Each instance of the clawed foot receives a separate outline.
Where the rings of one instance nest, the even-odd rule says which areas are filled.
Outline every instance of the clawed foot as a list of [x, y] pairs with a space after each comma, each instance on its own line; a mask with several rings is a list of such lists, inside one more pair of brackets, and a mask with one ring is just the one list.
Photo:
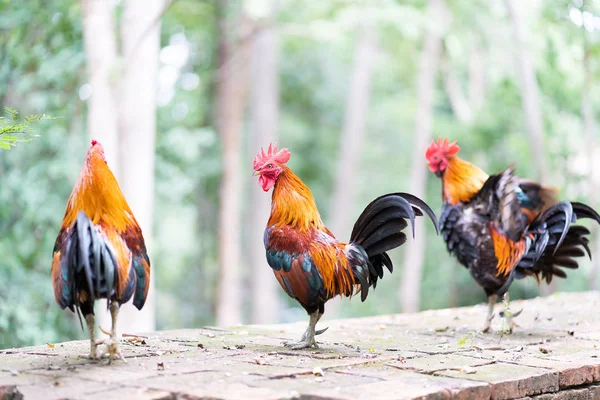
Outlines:
[[127, 363], [127, 362], [121, 353], [118, 345], [119, 341], [115, 338], [111, 338], [107, 346], [108, 354], [108, 359], [109, 357], [108, 363], [111, 364], [113, 360], [118, 359], [122, 360], [123, 362]]
[[515, 323], [513, 319], [511, 317], [507, 322], [505, 318], [505, 322], [503, 324], [503, 329], [502, 333], [505, 334], [512, 334], [515, 327], [519, 327], [519, 325]]
[[490, 328], [491, 328], [491, 324], [494, 317], [494, 315], [492, 315], [486, 319], [486, 322], [484, 326], [481, 330], [481, 333], [485, 333], [489, 332]]
[[523, 309], [522, 309], [517, 312], [513, 313], [509, 312], [500, 311], [500, 315], [503, 319], [503, 326], [502, 333], [505, 334], [512, 334], [515, 327], [519, 327], [519, 325], [515, 323], [513, 318], [517, 317], [522, 313]]
[[292, 350], [298, 350], [305, 349], [313, 347], [316, 348], [320, 348], [314, 339], [310, 340], [303, 338], [301, 341], [297, 342], [286, 342], [285, 341], [284, 346], [291, 349]]
[[80, 358], [92, 360], [99, 360], [101, 359], [103, 354], [98, 355], [97, 347], [102, 344], [104, 344], [105, 340], [99, 340], [90, 345], [90, 353], [88, 354], [83, 354], [78, 357]]

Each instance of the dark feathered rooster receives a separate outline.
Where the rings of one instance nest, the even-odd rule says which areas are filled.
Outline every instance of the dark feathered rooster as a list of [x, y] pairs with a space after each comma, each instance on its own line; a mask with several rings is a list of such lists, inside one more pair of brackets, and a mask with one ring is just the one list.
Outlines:
[[403, 244], [407, 237], [402, 231], [410, 222], [414, 234], [414, 218], [425, 213], [432, 219], [437, 230], [436, 215], [423, 201], [409, 194], [395, 193], [381, 196], [368, 205], [355, 223], [349, 243], [341, 242], [324, 226], [312, 194], [307, 186], [285, 165], [291, 156], [287, 149], [278, 150], [271, 144], [266, 152], [262, 149], [254, 161], [255, 175], [259, 175], [259, 184], [265, 192], [273, 188], [271, 212], [264, 235], [267, 261], [284, 291], [299, 302], [309, 315], [310, 319], [309, 325], [300, 342], [290, 346], [295, 350], [316, 346], [315, 336], [326, 330], [315, 331], [316, 324], [324, 313], [324, 304], [330, 299], [338, 295], [349, 297], [360, 291], [362, 302], [366, 299], [371, 286], [375, 287], [378, 279], [383, 277], [383, 266], [392, 272], [393, 265], [386, 252]]
[[95, 340], [94, 330], [95, 326], [94, 301], [103, 297], [109, 301], [112, 324], [110, 339], [108, 343], [109, 362], [117, 356], [123, 359], [118, 349], [117, 330], [117, 317], [120, 305], [128, 301], [133, 297], [133, 304], [140, 310], [143, 306], [147, 296], [150, 280], [150, 264], [141, 230], [114, 176], [107, 165], [101, 144], [96, 141], [92, 141], [82, 170], [69, 199], [61, 228], [55, 244], [51, 272], [54, 291], [56, 299], [61, 308], [65, 308], [82, 313], [86, 321], [91, 341], [90, 358], [97, 358], [96, 347], [102, 343]]
[[[498, 296], [505, 296], [505, 301], [508, 305], [508, 288], [513, 280], [530, 276], [550, 282], [554, 276], [565, 278], [566, 274], [563, 268], [576, 269], [578, 265], [576, 258], [591, 254], [588, 245], [589, 230], [583, 226], [573, 224], [579, 219], [590, 218], [600, 223], [600, 215], [587, 205], [575, 202], [557, 202], [555, 190], [532, 181], [518, 178], [512, 167], [498, 174], [489, 176], [478, 167], [456, 156], [459, 151], [458, 143], [439, 138], [428, 147], [426, 155], [430, 170], [442, 179], [443, 210], [440, 219], [441, 231], [449, 252], [455, 255], [485, 292], [488, 297], [489, 310], [482, 332], [490, 330], [494, 306]], [[511, 318], [519, 314], [504, 313], [506, 329], [511, 332], [515, 324]]]

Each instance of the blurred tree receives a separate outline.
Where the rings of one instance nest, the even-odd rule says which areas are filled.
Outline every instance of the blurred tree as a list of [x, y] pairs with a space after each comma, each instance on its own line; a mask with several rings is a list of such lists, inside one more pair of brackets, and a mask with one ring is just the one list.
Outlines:
[[526, 27], [525, 23], [521, 14], [521, 4], [517, 4], [514, 0], [504, 0], [507, 9], [510, 17], [512, 28], [512, 36], [514, 44], [514, 54], [517, 73], [519, 80], [524, 115], [527, 127], [527, 132], [530, 143], [532, 155], [535, 162], [535, 173], [540, 182], [547, 183], [548, 176], [552, 176], [549, 170], [545, 159], [544, 130], [542, 116], [542, 112], [540, 108], [540, 98], [535, 66], [532, 60], [527, 38], [532, 37], [529, 33], [525, 31]]
[[[119, 62], [114, 24], [116, 13], [115, 6], [108, 2], [97, 0], [82, 0], [84, 39], [90, 81], [88, 85], [91, 92], [88, 111], [88, 133], [91, 139], [99, 140], [104, 145], [107, 161], [118, 178], [121, 187], [142, 229], [150, 254], [152, 239], [152, 211], [154, 191], [154, 161], [156, 126], [156, 103], [158, 56], [160, 45], [160, 21], [163, 11], [163, 0], [127, 0], [124, 4], [124, 10], [121, 20], [120, 38], [122, 54]], [[124, 332], [147, 332], [155, 329], [154, 280], [151, 279], [151, 288], [144, 308], [140, 312], [130, 304], [124, 304], [121, 313], [123, 322], [118, 327]], [[105, 303], [101, 301], [97, 307], [98, 321], [101, 326], [110, 320]]]
[[86, 61], [89, 79], [87, 89], [92, 93], [88, 100], [87, 129], [89, 138], [98, 140], [103, 144], [107, 161], [115, 176], [120, 177], [119, 159], [118, 114], [118, 101], [116, 87], [118, 83], [117, 46], [114, 22], [115, 16], [113, 3], [100, 0], [82, 0], [83, 35], [85, 48]]
[[240, 273], [241, 257], [241, 236], [240, 232], [241, 214], [241, 195], [242, 190], [241, 173], [241, 139], [248, 81], [248, 68], [250, 36], [249, 21], [243, 13], [236, 10], [235, 1], [221, 0], [218, 5], [219, 31], [219, 59], [216, 74], [216, 126], [221, 138], [222, 154], [222, 172], [220, 192], [219, 221], [219, 262], [218, 295], [216, 305], [216, 321], [218, 325], [230, 325], [242, 322], [242, 290]]
[[[595, 208], [599, 206], [597, 189], [600, 185], [600, 175], [596, 169], [596, 165], [595, 160], [598, 147], [598, 129], [596, 121], [592, 96], [591, 92], [594, 85], [594, 76], [591, 63], [594, 50], [597, 51], [600, 46], [590, 42], [589, 34], [583, 23], [580, 29], [583, 43], [582, 49], [583, 53], [582, 61], [583, 77], [581, 92], [581, 115], [583, 122], [583, 131], [586, 144], [587, 162], [588, 161], [590, 185], [592, 188], [589, 193], [589, 205]], [[589, 283], [588, 288], [591, 290], [598, 290], [598, 274], [600, 270], [600, 263], [596, 261], [592, 266], [589, 276]], [[600, 241], [598, 225], [593, 224], [591, 228], [592, 234], [592, 247], [594, 254], [600, 254]], [[587, 12], [585, 2], [582, 2], [580, 9]]]
[[[426, 13], [426, 24], [423, 42], [423, 48], [419, 64], [419, 73], [417, 85], [417, 110], [415, 116], [412, 161], [410, 172], [410, 183], [408, 192], [420, 198], [424, 198], [427, 173], [423, 159], [427, 145], [432, 133], [433, 117], [433, 109], [436, 90], [436, 78], [442, 47], [442, 39], [448, 24], [448, 12], [444, 0], [429, 0]], [[402, 282], [398, 296], [403, 312], [417, 312], [420, 308], [421, 286], [426, 234], [426, 223], [416, 221], [416, 232], [414, 240], [407, 244], [403, 264]]]
[[469, 80], [468, 85], [468, 96], [470, 105], [473, 112], [478, 112], [483, 108], [485, 100], [486, 88], [486, 73], [487, 69], [485, 64], [487, 53], [486, 49], [482, 43], [479, 32], [475, 32], [474, 44], [469, 54], [468, 77]]
[[329, 229], [339, 238], [350, 238], [352, 207], [355, 201], [355, 187], [348, 178], [355, 176], [363, 138], [366, 134], [367, 117], [369, 113], [369, 103], [371, 79], [376, 57], [376, 39], [373, 27], [364, 26], [359, 28], [356, 46], [354, 53], [352, 70], [347, 87], [345, 114], [339, 148], [339, 160], [333, 193], [333, 200], [331, 205]]
[[[152, 226], [154, 198], [156, 118], [161, 19], [164, 9], [164, 0], [126, 0], [120, 24], [122, 57], [122, 67], [119, 85], [119, 181], [124, 194], [143, 232], [149, 254], [153, 255], [153, 231]], [[122, 330], [132, 333], [153, 331], [156, 325], [155, 310], [155, 280], [151, 278], [149, 294], [144, 307], [140, 312], [130, 303], [125, 304], [121, 309], [121, 318], [124, 322], [119, 325]], [[158, 265], [154, 264], [154, 272]]]
[[[508, 11], [511, 21], [514, 46], [514, 54], [520, 85], [520, 89], [524, 115], [527, 127], [527, 133], [531, 149], [531, 153], [535, 162], [535, 173], [540, 183], [548, 183], [548, 177], [553, 176], [545, 159], [544, 130], [538, 85], [535, 66], [531, 58], [526, 39], [531, 36], [525, 31], [526, 27], [521, 14], [521, 5], [516, 4], [514, 0], [503, 0]], [[557, 290], [557, 281], [553, 280], [549, 285], [542, 284], [540, 292], [544, 295], [549, 295]]]
[[[266, 147], [271, 142], [276, 142], [279, 114], [279, 73], [278, 69], [279, 47], [279, 35], [277, 29], [273, 24], [277, 10], [277, 1], [271, 0], [261, 1], [263, 7], [256, 11], [258, 15], [252, 15], [256, 20], [257, 27], [254, 33], [251, 54], [252, 58], [251, 113], [251, 130], [250, 153], [253, 158], [261, 147]], [[272, 323], [278, 321], [281, 308], [281, 302], [279, 298], [280, 289], [271, 269], [266, 262], [263, 238], [264, 231], [270, 212], [269, 194], [264, 193], [257, 182], [252, 182], [250, 189], [251, 193], [248, 220], [249, 277], [251, 285], [251, 323]]]
[[[369, 113], [370, 86], [376, 57], [376, 34], [373, 28], [369, 26], [361, 26], [358, 32], [358, 37], [354, 53], [352, 70], [347, 87], [346, 104], [345, 113], [339, 147], [339, 159], [333, 193], [328, 227], [339, 240], [346, 240], [350, 237], [356, 185], [351, 182], [350, 177], [356, 176], [359, 158], [362, 147], [363, 138], [366, 134], [367, 117]], [[335, 317], [339, 310], [339, 306], [345, 299], [338, 297], [328, 302], [328, 317]]]
[[452, 62], [447, 52], [443, 46], [440, 65], [443, 75], [444, 86], [454, 114], [459, 122], [469, 124], [473, 119], [473, 112], [464, 91], [453, 67]]

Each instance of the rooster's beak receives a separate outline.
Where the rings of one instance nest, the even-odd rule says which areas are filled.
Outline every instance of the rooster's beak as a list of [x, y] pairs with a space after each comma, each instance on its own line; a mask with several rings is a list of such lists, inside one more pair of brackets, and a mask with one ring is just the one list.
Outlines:
[[252, 175], [253, 176], [260, 176], [261, 174], [261, 172], [259, 171], [254, 171]]

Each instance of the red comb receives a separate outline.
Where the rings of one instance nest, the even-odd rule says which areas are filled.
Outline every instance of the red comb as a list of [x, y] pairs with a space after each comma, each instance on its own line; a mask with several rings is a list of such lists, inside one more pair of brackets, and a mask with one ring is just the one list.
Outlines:
[[428, 161], [436, 154], [442, 157], [448, 158], [456, 155], [460, 151], [460, 147], [458, 146], [457, 141], [450, 143], [448, 138], [444, 138], [438, 137], [437, 141], [433, 140], [427, 149], [425, 155]]
[[92, 140], [91, 143], [92, 146], [96, 146], [94, 145], [98, 144], [98, 141], [94, 140]]
[[261, 150], [257, 155], [254, 160], [254, 170], [259, 170], [263, 166], [269, 162], [274, 161], [281, 164], [284, 164], [288, 162], [291, 156], [291, 155], [287, 148], [284, 148], [278, 151], [276, 144], [270, 143], [268, 148], [266, 152], [261, 146]]

